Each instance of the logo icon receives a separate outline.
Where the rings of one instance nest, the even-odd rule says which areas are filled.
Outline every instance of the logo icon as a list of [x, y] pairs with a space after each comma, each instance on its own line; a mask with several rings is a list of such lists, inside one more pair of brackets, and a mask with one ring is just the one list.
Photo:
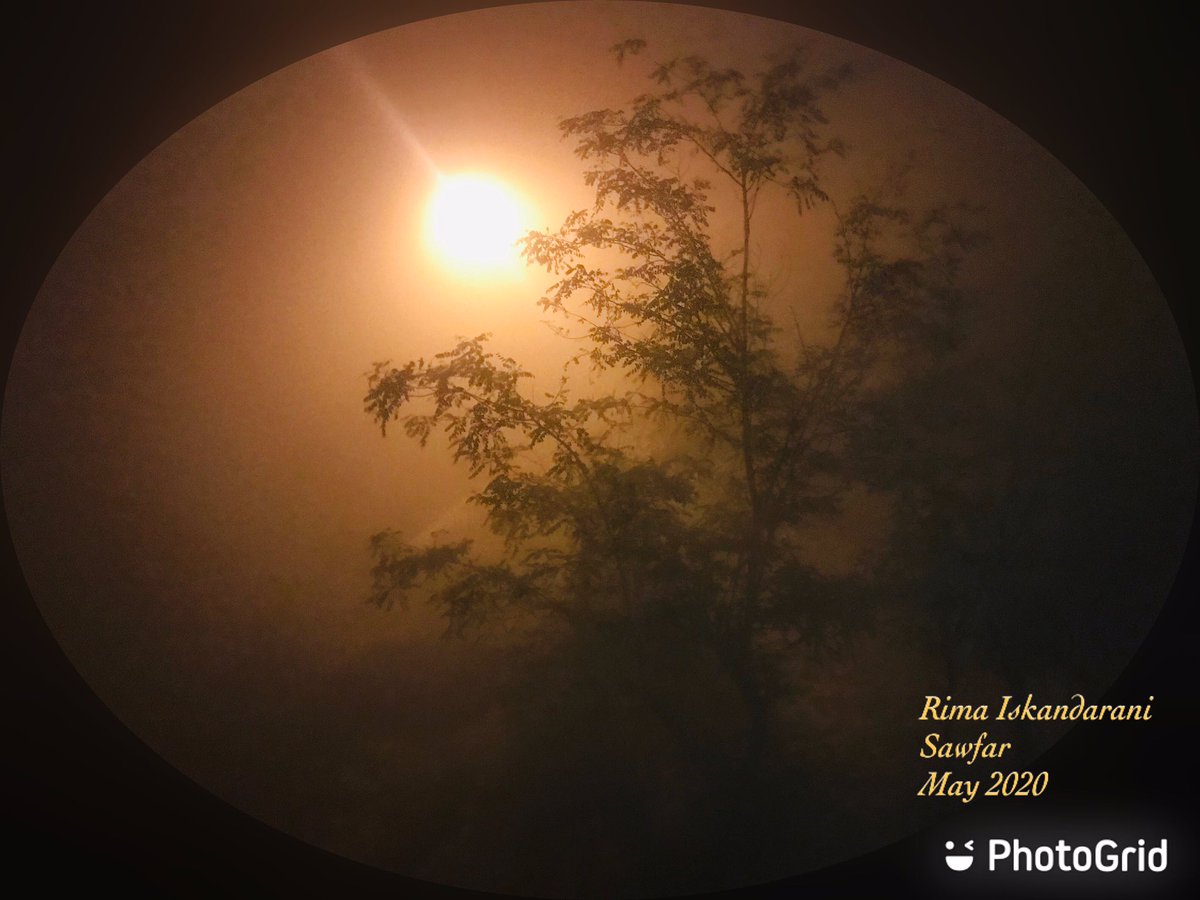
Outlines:
[[[964, 844], [963, 849], [968, 852], [964, 854], [948, 853], [945, 857], [946, 864], [952, 871], [965, 871], [970, 868], [974, 860], [973, 851], [974, 853], [973, 840], [969, 840]], [[953, 851], [955, 846], [954, 841], [947, 841], [945, 847], [947, 851]]]

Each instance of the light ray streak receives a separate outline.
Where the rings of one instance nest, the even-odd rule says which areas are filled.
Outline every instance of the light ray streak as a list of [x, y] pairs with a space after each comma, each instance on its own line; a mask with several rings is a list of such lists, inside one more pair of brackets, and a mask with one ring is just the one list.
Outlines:
[[357, 50], [352, 45], [344, 45], [335, 52], [335, 58], [350, 71], [365, 94], [401, 143], [407, 147], [425, 167], [432, 176], [438, 179], [443, 177], [435, 162], [396, 108], [391, 99], [380, 87], [378, 82], [368, 70]]

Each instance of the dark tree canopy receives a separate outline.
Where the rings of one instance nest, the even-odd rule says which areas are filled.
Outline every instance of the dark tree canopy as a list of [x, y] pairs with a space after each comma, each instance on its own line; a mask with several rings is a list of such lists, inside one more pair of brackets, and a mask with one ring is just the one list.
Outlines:
[[[781, 657], [797, 646], [817, 649], [866, 616], [852, 579], [821, 576], [806, 549], [802, 528], [836, 512], [849, 487], [870, 481], [871, 462], [859, 451], [880, 419], [880, 403], [896, 385], [930, 367], [956, 340], [956, 270], [968, 236], [944, 208], [914, 212], [878, 193], [835, 200], [826, 185], [825, 166], [846, 153], [822, 106], [852, 76], [847, 67], [814, 68], [798, 48], [747, 74], [686, 56], [653, 68], [650, 89], [620, 109], [595, 110], [560, 122], [596, 195], [593, 207], [573, 212], [555, 233], [532, 232], [523, 239], [524, 255], [556, 278], [539, 304], [558, 318], [558, 335], [581, 343], [556, 392], [533, 398], [520, 363], [488, 351], [486, 334], [402, 366], [377, 365], [371, 376], [366, 408], [384, 430], [393, 421], [423, 444], [439, 430], [479, 486], [470, 499], [482, 507], [504, 551], [482, 555], [469, 539], [414, 547], [390, 531], [373, 538], [375, 603], [385, 606], [416, 593], [442, 609], [454, 635], [497, 624], [547, 627], [575, 635], [624, 628], [689, 644], [717, 659], [747, 706], [749, 756], [765, 752], [772, 701], [788, 690]], [[759, 199], [769, 191], [791, 198], [795, 219], [770, 228], [805, 229], [807, 210], [832, 203], [838, 222], [827, 247], [843, 276], [834, 295], [769, 297], [770, 274], [754, 267]], [[771, 308], [823, 308], [827, 326], [812, 333], [770, 314]], [[618, 62], [644, 48], [632, 39], [614, 47]], [[584, 365], [597, 372], [591, 392], [575, 372]], [[717, 234], [736, 234], [728, 247]]]

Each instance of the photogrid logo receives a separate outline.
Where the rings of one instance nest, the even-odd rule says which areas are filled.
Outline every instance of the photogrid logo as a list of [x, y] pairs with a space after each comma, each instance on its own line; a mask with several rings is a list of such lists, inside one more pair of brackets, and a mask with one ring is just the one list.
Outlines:
[[1139, 839], [1136, 844], [1123, 846], [1113, 839], [1103, 839], [1091, 844], [1071, 845], [1060, 839], [1055, 845], [1026, 846], [1016, 839], [993, 839], [988, 842], [988, 871], [1039, 872], [1057, 871], [1064, 872], [1163, 872], [1167, 866], [1168, 841], [1164, 838], [1155, 846], [1148, 846], [1145, 839]]
[[[1027, 845], [1015, 838], [987, 840], [987, 872], [1094, 872], [1105, 873], [1128, 872], [1163, 872], [1168, 866], [1168, 842], [1165, 838], [1153, 845], [1140, 838], [1133, 844], [1123, 844], [1108, 838], [1091, 843], [1073, 845], [1062, 839], [1053, 844]], [[946, 841], [946, 866], [957, 873], [971, 868], [975, 859], [974, 840], [969, 840], [955, 853], [956, 842]]]
[[974, 840], [969, 840], [964, 844], [963, 848], [967, 853], [954, 854], [955, 843], [952, 841], [947, 841], [945, 847], [948, 852], [945, 858], [946, 865], [952, 870], [957, 871], [964, 871], [970, 868], [974, 860]]

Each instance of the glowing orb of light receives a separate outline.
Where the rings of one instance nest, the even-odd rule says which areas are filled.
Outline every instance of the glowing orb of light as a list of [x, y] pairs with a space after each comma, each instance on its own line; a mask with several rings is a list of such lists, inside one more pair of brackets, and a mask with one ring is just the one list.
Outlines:
[[479, 174], [461, 174], [452, 176], [440, 176], [426, 213], [426, 237], [431, 248], [450, 268], [472, 274], [516, 268], [521, 257], [515, 242], [527, 231], [525, 206], [514, 192], [494, 178]]

